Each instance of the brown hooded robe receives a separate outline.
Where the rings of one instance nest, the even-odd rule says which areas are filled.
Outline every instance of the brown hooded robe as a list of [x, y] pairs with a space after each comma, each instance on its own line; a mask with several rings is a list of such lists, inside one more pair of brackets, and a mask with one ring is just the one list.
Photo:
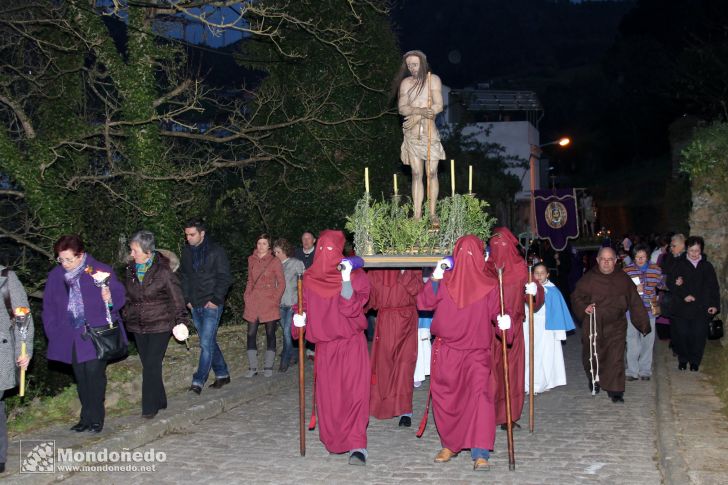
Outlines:
[[[625, 374], [624, 361], [627, 327], [626, 311], [629, 311], [632, 323], [643, 335], [649, 333], [651, 329], [647, 312], [637, 291], [636, 286], [623, 271], [616, 269], [610, 274], [603, 274], [596, 265], [579, 280], [571, 297], [572, 311], [577, 318], [581, 318], [582, 324], [583, 365], [588, 378], [590, 378], [590, 357], [589, 338], [590, 331], [589, 316], [584, 310], [592, 303], [596, 303], [596, 352], [598, 360], [599, 384], [602, 389], [613, 392], [625, 392]], [[592, 359], [592, 364], [596, 371], [596, 361]]]

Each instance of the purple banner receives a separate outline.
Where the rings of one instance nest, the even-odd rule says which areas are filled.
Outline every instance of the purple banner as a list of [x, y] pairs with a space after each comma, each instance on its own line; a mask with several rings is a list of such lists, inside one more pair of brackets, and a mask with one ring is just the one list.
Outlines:
[[562, 251], [567, 245], [567, 239], [573, 239], [579, 237], [579, 226], [576, 196], [574, 189], [547, 189], [547, 190], [534, 190], [534, 201], [538, 238], [549, 240], [553, 248], [557, 251]]

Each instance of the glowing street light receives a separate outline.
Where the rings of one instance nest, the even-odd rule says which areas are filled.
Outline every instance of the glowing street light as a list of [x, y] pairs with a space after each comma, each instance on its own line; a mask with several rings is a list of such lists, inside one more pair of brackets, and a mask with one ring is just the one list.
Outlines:
[[547, 143], [541, 144], [540, 143], [539, 148], [542, 148], [546, 146], [554, 145], [558, 144], [560, 146], [564, 147], [570, 144], [572, 140], [568, 137], [563, 137], [556, 140]]

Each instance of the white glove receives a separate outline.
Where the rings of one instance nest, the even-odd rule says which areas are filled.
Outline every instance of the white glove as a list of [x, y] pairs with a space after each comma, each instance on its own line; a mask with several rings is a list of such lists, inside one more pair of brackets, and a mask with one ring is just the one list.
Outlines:
[[443, 278], [445, 269], [450, 267], [450, 262], [447, 258], [443, 258], [436, 263], [436, 266], [432, 274], [432, 279], [436, 280], [440, 280]]
[[534, 282], [530, 282], [525, 285], [525, 292], [527, 295], [536, 296], [537, 294], [537, 284]]
[[300, 328], [305, 326], [306, 324], [306, 314], [305, 312], [301, 314], [294, 313], [293, 318], [293, 323], [295, 327]]
[[340, 264], [343, 268], [341, 271], [342, 282], [346, 282], [350, 281], [350, 278], [353, 267], [349, 260], [345, 259], [343, 260], [342, 260]]
[[497, 317], [497, 321], [499, 329], [504, 331], [510, 329], [511, 327], [511, 320], [510, 315], [507, 314], [503, 315], [498, 315]]

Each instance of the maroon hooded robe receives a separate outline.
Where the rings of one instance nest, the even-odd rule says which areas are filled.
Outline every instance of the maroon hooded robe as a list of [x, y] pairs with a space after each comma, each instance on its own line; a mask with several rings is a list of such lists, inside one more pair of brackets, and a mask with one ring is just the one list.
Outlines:
[[456, 453], [463, 449], [471, 448], [493, 449], [495, 434], [495, 412], [492, 376], [492, 350], [495, 328], [493, 323], [498, 315], [498, 299], [497, 284], [485, 274], [484, 243], [476, 237], [469, 234], [458, 239], [453, 252], [454, 269], [445, 273], [435, 293], [432, 280], [427, 283], [417, 299], [418, 307], [423, 310], [435, 310], [431, 331], [436, 337], [432, 353], [431, 376], [431, 393], [434, 416], [442, 446]]
[[367, 273], [371, 287], [369, 306], [378, 311], [371, 357], [372, 363], [370, 415], [381, 420], [412, 413], [413, 377], [417, 358], [418, 315], [415, 298], [423, 286], [421, 271], [407, 270], [372, 270]]
[[326, 230], [320, 233], [316, 246], [314, 261], [310, 268], [304, 273], [303, 286], [304, 307], [307, 315], [306, 339], [316, 344], [315, 365], [315, 391], [320, 440], [330, 453], [343, 453], [355, 449], [367, 447], [366, 429], [368, 425], [370, 381], [371, 372], [366, 339], [364, 333], [368, 325], [362, 309], [369, 298], [370, 287], [366, 273], [362, 270], [354, 270], [350, 276], [354, 294], [348, 299], [341, 296], [342, 284], [341, 275], [336, 267], [342, 258], [345, 239], [341, 231]]
[[[497, 280], [497, 268], [503, 268], [503, 289], [505, 314], [510, 315], [513, 332], [512, 343], [507, 336], [510, 393], [512, 421], [518, 421], [521, 416], [525, 395], [525, 343], [522, 323], [525, 317], [525, 305], [528, 301], [528, 297], [525, 293], [525, 286], [528, 281], [528, 268], [517, 247], [518, 241], [512, 233], [505, 227], [494, 228], [494, 235], [490, 241], [490, 256], [486, 270], [489, 275]], [[502, 352], [502, 342], [496, 338], [493, 342], [493, 352], [495, 365], [496, 389], [496, 424], [506, 424], [506, 402]], [[545, 295], [542, 287], [537, 283], [538, 291], [534, 301], [534, 313], [543, 305]]]

